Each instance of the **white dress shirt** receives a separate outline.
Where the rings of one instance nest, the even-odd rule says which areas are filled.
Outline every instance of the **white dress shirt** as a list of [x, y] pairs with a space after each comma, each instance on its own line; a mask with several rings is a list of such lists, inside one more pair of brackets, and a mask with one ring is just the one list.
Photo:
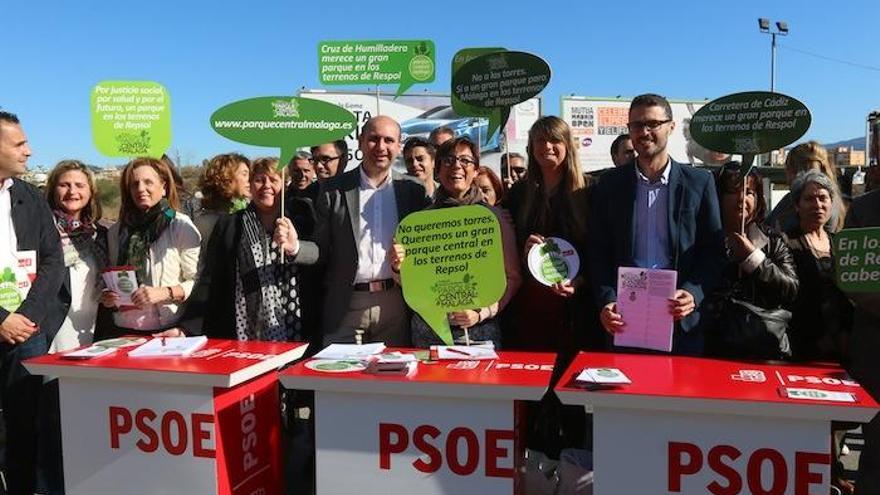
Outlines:
[[12, 178], [8, 178], [0, 184], [0, 272], [4, 266], [17, 269], [18, 265], [17, 252], [17, 239], [11, 214], [11, 195], [9, 190], [13, 183]]
[[359, 169], [360, 176], [359, 191], [359, 236], [356, 240], [358, 251], [358, 265], [354, 283], [361, 283], [392, 278], [392, 273], [390, 265], [387, 259], [387, 253], [391, 248], [393, 239], [399, 220], [391, 173], [389, 172], [385, 179], [378, 187], [371, 185], [361, 165]]

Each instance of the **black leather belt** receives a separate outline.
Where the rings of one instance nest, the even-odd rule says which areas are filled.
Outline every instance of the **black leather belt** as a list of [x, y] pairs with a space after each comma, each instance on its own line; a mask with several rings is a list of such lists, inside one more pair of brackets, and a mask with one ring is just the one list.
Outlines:
[[353, 291], [370, 292], [379, 292], [391, 289], [395, 287], [395, 283], [393, 279], [385, 279], [383, 280], [379, 280], [361, 283], [357, 283], [353, 284]]

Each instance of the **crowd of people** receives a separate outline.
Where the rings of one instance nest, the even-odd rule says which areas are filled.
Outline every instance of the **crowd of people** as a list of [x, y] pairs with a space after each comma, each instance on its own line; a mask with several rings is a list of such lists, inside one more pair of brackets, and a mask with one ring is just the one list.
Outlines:
[[[61, 493], [58, 441], [43, 424], [58, 420], [53, 390], [22, 369], [21, 360], [41, 354], [66, 351], [105, 338], [123, 335], [165, 336], [206, 335], [213, 338], [310, 341], [310, 354], [329, 344], [380, 341], [390, 346], [424, 347], [441, 342], [426, 323], [403, 300], [399, 272], [407, 251], [394, 238], [399, 221], [416, 210], [483, 204], [500, 220], [507, 289], [497, 304], [448, 313], [455, 338], [468, 328], [471, 338], [492, 341], [498, 349], [556, 352], [556, 380], [578, 350], [645, 351], [614, 347], [612, 335], [627, 331], [627, 323], [617, 307], [617, 267], [625, 266], [677, 270], [678, 288], [667, 309], [675, 321], [672, 354], [744, 359], [836, 362], [845, 366], [872, 393], [880, 398], [880, 379], [873, 356], [880, 348], [876, 297], [844, 295], [834, 284], [833, 237], [844, 226], [880, 225], [880, 193], [871, 193], [845, 205], [834, 170], [821, 147], [811, 141], [794, 147], [785, 163], [791, 192], [769, 213], [759, 172], [730, 161], [714, 173], [674, 161], [665, 148], [675, 125], [669, 103], [661, 96], [646, 93], [632, 100], [627, 134], [612, 145], [616, 167], [595, 175], [583, 174], [569, 126], [559, 117], [543, 116], [529, 130], [527, 155], [504, 154], [500, 176], [480, 163], [480, 145], [441, 127], [427, 139], [413, 137], [402, 143], [399, 123], [380, 115], [366, 122], [358, 140], [364, 160], [349, 170], [346, 141], [323, 144], [293, 158], [282, 175], [277, 158], [250, 159], [234, 152], [210, 158], [200, 184], [202, 198], [192, 217], [184, 213], [174, 171], [167, 161], [144, 157], [131, 160], [122, 171], [119, 221], [104, 229], [92, 171], [79, 161], [63, 160], [50, 174], [44, 195], [15, 177], [24, 173], [30, 150], [18, 117], [0, 111], [0, 242], [6, 242], [0, 265], [15, 266], [18, 252], [36, 252], [37, 276], [21, 305], [0, 308], [0, 365], [4, 419], [7, 427], [6, 477], [10, 493]], [[562, 448], [588, 443], [584, 409], [561, 407], [551, 392], [527, 413], [536, 424], [548, 407], [558, 409], [556, 429], [534, 428], [527, 443], [552, 455]], [[547, 288], [530, 276], [525, 259], [531, 247], [551, 236], [568, 239], [584, 262], [577, 276]], [[878, 494], [880, 420], [866, 426], [858, 490]], [[120, 295], [103, 287], [101, 270], [115, 266], [132, 266], [139, 282], [130, 306], [120, 306]], [[408, 175], [398, 174], [392, 166], [401, 153]], [[837, 468], [835, 483], [850, 491]], [[36, 476], [37, 457], [45, 474]]]

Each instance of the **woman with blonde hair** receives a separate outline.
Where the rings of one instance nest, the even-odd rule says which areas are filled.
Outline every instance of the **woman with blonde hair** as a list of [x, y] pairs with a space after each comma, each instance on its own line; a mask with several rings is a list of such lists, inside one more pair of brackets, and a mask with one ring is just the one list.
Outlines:
[[[564, 121], [554, 116], [545, 116], [534, 123], [529, 132], [527, 153], [528, 157], [526, 178], [512, 185], [504, 203], [513, 216], [524, 276], [520, 290], [510, 303], [502, 325], [510, 350], [557, 352], [551, 389], [580, 349], [600, 347], [605, 337], [598, 329], [598, 311], [592, 298], [584, 262], [575, 278], [546, 287], [530, 275], [526, 261], [531, 248], [551, 236], [564, 239], [573, 245], [581, 260], [586, 259], [590, 180], [581, 171], [571, 130]], [[583, 448], [587, 435], [587, 420], [583, 408], [562, 405], [551, 391], [539, 402], [528, 407], [529, 439], [526, 447], [543, 452], [552, 458], [556, 458], [561, 448], [572, 447]]]
[[136, 274], [138, 287], [131, 296], [134, 307], [119, 307], [119, 294], [109, 290], [103, 292], [100, 303], [107, 308], [115, 308], [113, 328], [99, 329], [102, 338], [130, 334], [148, 334], [168, 336], [178, 336], [183, 333], [175, 327], [181, 308], [192, 290], [196, 276], [201, 237], [189, 217], [179, 212], [180, 202], [171, 170], [163, 161], [146, 157], [133, 159], [124, 169], [120, 180], [121, 202], [119, 221], [110, 228], [108, 234], [109, 260], [115, 266], [132, 266]]
[[[527, 176], [513, 186], [504, 202], [513, 217], [524, 272], [528, 273], [526, 259], [531, 248], [551, 236], [563, 238], [575, 247], [581, 259], [585, 259], [587, 239], [586, 224], [589, 207], [588, 196], [590, 181], [581, 171], [570, 129], [564, 121], [554, 116], [547, 116], [536, 121], [529, 132]], [[508, 332], [510, 348], [547, 351], [573, 351], [586, 343], [577, 340], [587, 336], [592, 304], [585, 284], [587, 275], [582, 264], [580, 273], [572, 279], [546, 287], [530, 276], [524, 277], [522, 288], [512, 304]]]
[[[786, 157], [785, 164], [786, 180], [790, 188], [799, 173], [811, 170], [818, 170], [828, 177], [836, 189], [840, 189], [836, 171], [829, 158], [826, 149], [819, 143], [815, 141], [808, 141], [799, 144], [790, 150]], [[768, 216], [766, 222], [767, 224], [775, 227], [779, 230], [785, 232], [797, 226], [798, 220], [793, 196], [789, 193], [784, 196]], [[846, 207], [844, 201], [837, 201], [825, 228], [829, 232], [835, 233], [842, 229], [846, 213]]]

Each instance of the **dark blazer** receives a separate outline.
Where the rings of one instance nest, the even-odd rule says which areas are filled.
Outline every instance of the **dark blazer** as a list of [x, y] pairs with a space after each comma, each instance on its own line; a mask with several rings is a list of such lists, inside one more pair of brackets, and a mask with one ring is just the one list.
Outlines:
[[[314, 258], [325, 267], [322, 326], [326, 344], [331, 340], [349, 306], [355, 276], [357, 271], [358, 257], [356, 240], [359, 234], [359, 196], [360, 166], [322, 184], [316, 204], [316, 225], [314, 242], [302, 242], [297, 257]], [[399, 221], [411, 213], [422, 209], [430, 204], [430, 199], [426, 197], [425, 190], [421, 184], [392, 171], [392, 177]]]
[[[59, 290], [63, 281], [65, 272], [60, 238], [54, 223], [53, 215], [40, 191], [32, 185], [17, 179], [13, 179], [14, 183], [10, 189], [11, 214], [19, 251], [35, 250], [37, 259], [37, 274], [28, 295], [16, 312], [25, 316], [39, 326], [39, 330], [28, 341], [13, 346], [5, 343], [0, 344], [0, 352], [5, 356], [11, 353], [19, 360], [45, 354], [60, 326], [61, 322], [47, 317], [52, 313], [60, 310]], [[9, 313], [0, 307], [0, 321], [5, 320]]]
[[[678, 272], [678, 288], [688, 291], [695, 299], [697, 309], [677, 325], [673, 353], [698, 354], [702, 352], [702, 335], [696, 330], [700, 317], [700, 304], [719, 279], [723, 265], [723, 237], [718, 199], [713, 176], [709, 171], [692, 167], [670, 160], [670, 171], [668, 185], [668, 213], [669, 236], [673, 266]], [[588, 256], [593, 290], [600, 307], [617, 300], [617, 270], [618, 266], [635, 267], [634, 234], [637, 182], [636, 161], [604, 173], [593, 191], [589, 228], [591, 243]]]
[[[189, 335], [206, 335], [212, 338], [237, 339], [235, 308], [235, 292], [237, 260], [242, 234], [242, 212], [220, 216], [213, 229], [205, 250], [201, 255], [201, 271], [178, 324]], [[288, 202], [287, 213], [300, 235], [308, 235], [313, 227], [314, 215], [310, 202], [302, 199]], [[308, 330], [317, 330], [306, 321], [307, 308], [304, 293], [318, 288], [303, 287], [301, 294], [304, 327]], [[305, 256], [296, 258], [299, 264], [308, 262]], [[306, 340], [312, 335], [305, 335]]]

